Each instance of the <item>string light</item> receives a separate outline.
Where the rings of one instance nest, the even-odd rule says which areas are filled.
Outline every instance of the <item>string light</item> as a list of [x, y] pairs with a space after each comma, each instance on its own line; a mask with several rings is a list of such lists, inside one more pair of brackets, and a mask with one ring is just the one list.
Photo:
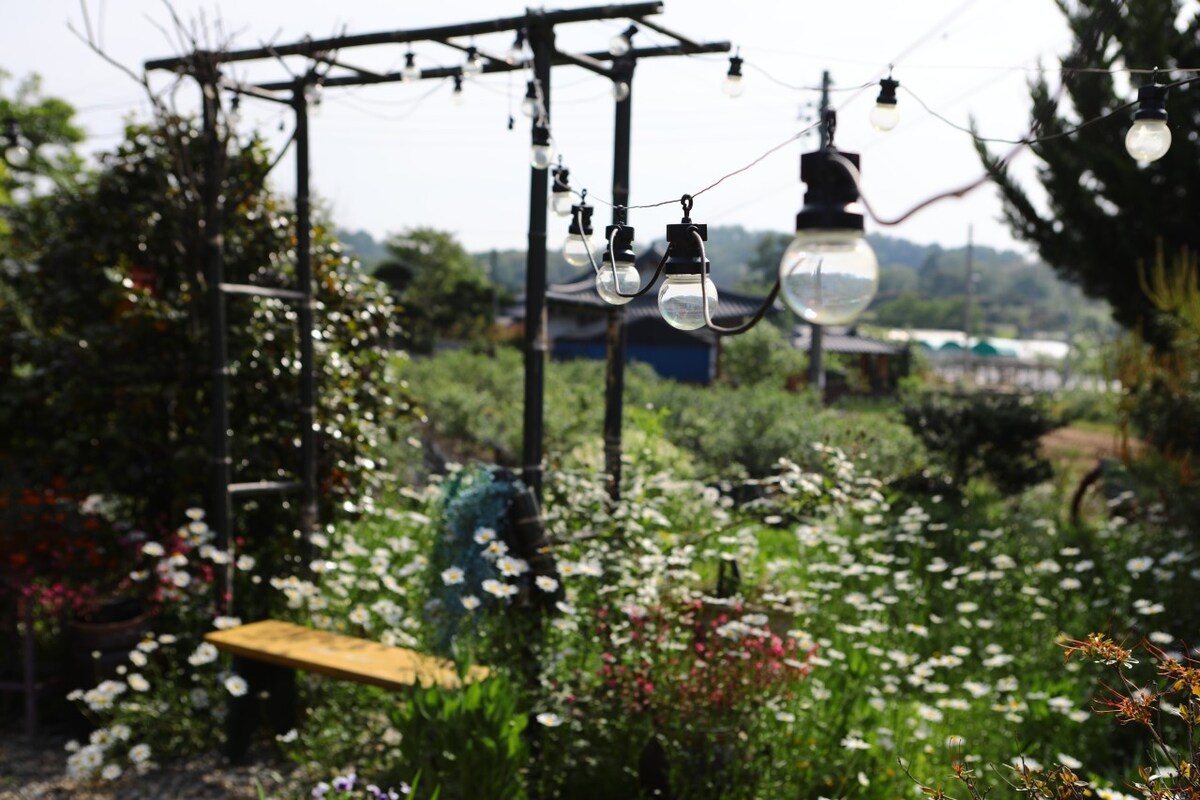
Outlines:
[[880, 80], [880, 91], [875, 104], [869, 114], [869, 121], [875, 129], [881, 132], [888, 132], [895, 128], [899, 121], [899, 112], [897, 108], [897, 101], [896, 90], [899, 86], [899, 82], [890, 77]]
[[613, 97], [616, 102], [623, 102], [629, 98], [631, 91], [630, 84], [626, 81], [616, 81], [613, 85]]
[[561, 156], [560, 161], [552, 172], [553, 181], [551, 195], [551, 209], [557, 216], [566, 216], [570, 214], [573, 203], [573, 195], [569, 183], [569, 170], [561, 165]]
[[804, 205], [797, 216], [795, 237], [785, 250], [779, 265], [779, 282], [784, 303], [807, 322], [821, 325], [849, 323], [870, 304], [878, 288], [878, 262], [864, 235], [862, 214], [850, 209], [859, 199], [857, 180], [859, 158], [857, 154], [837, 152], [830, 141], [818, 151], [802, 154], [800, 175], [807, 186]]
[[466, 58], [461, 68], [462, 75], [467, 78], [473, 78], [481, 74], [483, 69], [483, 62], [477, 50], [474, 46], [469, 46], [466, 52]]
[[719, 303], [719, 296], [715, 285], [709, 276], [710, 264], [704, 252], [702, 243], [707, 240], [707, 224], [694, 224], [690, 217], [692, 198], [686, 195], [683, 201], [684, 215], [680, 223], [666, 225], [667, 257], [664, 261], [663, 268], [667, 277], [658, 293], [659, 312], [665, 322], [680, 330], [696, 330], [704, 326]]
[[605, 236], [608, 246], [605, 250], [596, 275], [596, 289], [601, 298], [612, 305], [623, 305], [628, 303], [635, 297], [640, 286], [640, 275], [636, 265], [636, 256], [632, 248], [635, 232], [633, 228], [624, 224], [624, 211], [620, 210], [617, 223], [606, 227]]
[[411, 82], [420, 80], [421, 76], [421, 69], [415, 65], [415, 53], [410, 50], [405, 54], [405, 65], [401, 71], [401, 77], [403, 82]]
[[631, 38], [638, 32], [638, 28], [631, 24], [625, 31], [613, 37], [610, 41], [608, 49], [610, 54], [614, 57], [620, 57], [628, 54], [632, 47]]
[[553, 158], [553, 145], [548, 127], [540, 124], [534, 127], [530, 155], [531, 166], [536, 169], [543, 170], [550, 168]]
[[538, 90], [538, 81], [532, 80], [527, 83], [527, 91], [521, 105], [521, 111], [526, 116], [532, 118], [537, 116], [541, 105], [540, 94]]
[[526, 38], [524, 29], [518, 29], [513, 43], [505, 55], [505, 63], [512, 65], [522, 63], [526, 60], [525, 55], [525, 46]]
[[455, 106], [463, 106], [465, 101], [463, 90], [463, 77], [460, 75], [454, 75], [453, 78], [454, 87], [452, 92], [451, 101]]
[[1134, 115], [1134, 121], [1125, 138], [1125, 145], [1130, 156], [1141, 163], [1148, 163], [1162, 158], [1170, 148], [1172, 136], [1167, 124], [1166, 99], [1169, 87], [1159, 84], [1153, 78], [1150, 84], [1139, 87], [1138, 94], [1138, 107]]
[[591, 221], [592, 214], [594, 209], [586, 203], [586, 190], [580, 203], [571, 207], [571, 221], [568, 234], [562, 248], [563, 257], [569, 265], [579, 267], [590, 263], [594, 264], [592, 253], [594, 249], [591, 239], [593, 232]]
[[730, 98], [736, 98], [741, 96], [744, 91], [745, 87], [743, 80], [742, 69], [743, 59], [736, 55], [729, 58], [730, 64], [729, 69], [725, 79], [722, 85], [722, 90], [725, 95]]

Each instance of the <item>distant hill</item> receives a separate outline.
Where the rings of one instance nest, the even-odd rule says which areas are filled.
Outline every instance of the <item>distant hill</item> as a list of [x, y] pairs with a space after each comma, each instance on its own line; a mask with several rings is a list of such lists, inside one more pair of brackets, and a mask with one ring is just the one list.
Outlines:
[[[1088, 330], [1105, 335], [1113, 329], [1107, 304], [1085, 298], [1075, 286], [1060, 280], [1048, 265], [1028, 259], [1015, 251], [976, 246], [973, 250], [973, 329], [980, 333], [1005, 336], [1065, 335], [1068, 330]], [[919, 244], [900, 238], [870, 233], [867, 238], [876, 253], [881, 269], [879, 294], [862, 318], [866, 322], [890, 327], [959, 328], [963, 326], [967, 252], [965, 247], [951, 248]], [[791, 235], [780, 232], [749, 231], [740, 226], [710, 227], [706, 248], [717, 284], [765, 294], [774, 279], [779, 258]], [[485, 273], [515, 296], [524, 291], [525, 257], [524, 250], [498, 250], [473, 254]], [[384, 257], [384, 246], [365, 231], [338, 231], [338, 236], [369, 271]], [[566, 264], [556, 248], [547, 253], [548, 278], [551, 283], [569, 280], [579, 275], [579, 270]]]

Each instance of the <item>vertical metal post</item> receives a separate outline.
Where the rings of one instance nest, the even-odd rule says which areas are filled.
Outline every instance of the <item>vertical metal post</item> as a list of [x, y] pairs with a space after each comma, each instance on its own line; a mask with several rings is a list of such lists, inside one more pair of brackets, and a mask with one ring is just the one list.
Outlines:
[[[811, 330], [809, 368], [809, 384], [818, 391], [823, 401], [826, 382], [826, 378], [823, 360], [823, 327], [812, 323]], [[819, 124], [821, 151], [831, 148], [833, 135], [833, 121], [829, 98], [831, 79], [830, 72], [825, 70], [822, 79], [822, 93], [819, 111], [820, 126]]]
[[[229, 486], [231, 479], [231, 463], [229, 439], [227, 329], [225, 299], [220, 287], [224, 280], [221, 176], [222, 140], [218, 130], [219, 97], [215, 69], [209, 68], [198, 75], [202, 91], [202, 116], [204, 152], [201, 186], [203, 209], [203, 230], [202, 241], [209, 323], [209, 354], [211, 373], [210, 404], [210, 497], [207, 512], [209, 525], [217, 533], [217, 547], [228, 552], [232, 543], [232, 510]], [[217, 607], [228, 611], [233, 605], [232, 558], [230, 564], [216, 574]]]
[[[620, 498], [623, 403], [626, 339], [625, 306], [612, 306], [607, 310], [604, 440], [605, 469], [608, 495], [614, 501]], [[630, 89], [615, 105], [613, 177], [612, 184], [613, 210], [612, 223], [626, 222], [624, 209], [617, 209], [628, 205], [629, 190], [632, 84], [635, 59], [628, 55], [614, 62], [614, 86], [623, 80]]]
[[313, 332], [313, 287], [311, 255], [310, 157], [309, 153], [307, 81], [300, 78], [295, 84], [292, 101], [296, 119], [295, 137], [296, 151], [296, 270], [298, 289], [304, 296], [299, 302], [298, 314], [301, 369], [300, 377], [301, 473], [303, 492], [301, 515], [302, 542], [307, 543], [319, 522], [317, 499], [317, 463], [315, 383], [316, 377]]
[[[522, 463], [522, 481], [532, 488], [540, 503], [543, 483], [543, 418], [545, 363], [547, 343], [545, 297], [546, 289], [546, 234], [548, 191], [548, 170], [531, 168], [530, 189], [530, 212], [527, 253], [524, 346], [524, 401]], [[534, 77], [540, 84], [546, 120], [533, 119], [533, 129], [541, 122], [550, 123], [550, 81], [554, 42], [553, 27], [545, 22], [543, 12], [531, 11], [529, 15], [528, 40], [534, 56]]]

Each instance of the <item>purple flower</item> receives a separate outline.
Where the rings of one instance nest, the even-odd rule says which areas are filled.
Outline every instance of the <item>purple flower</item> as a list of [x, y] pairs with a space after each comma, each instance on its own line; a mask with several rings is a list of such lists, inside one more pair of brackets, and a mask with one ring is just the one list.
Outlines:
[[353, 771], [348, 774], [349, 775], [336, 777], [333, 781], [333, 789], [339, 792], [348, 792], [352, 790], [355, 783], [356, 775]]
[[312, 790], [311, 795], [315, 798], [323, 798], [328, 792], [330, 788], [329, 784], [325, 782], [319, 782]]

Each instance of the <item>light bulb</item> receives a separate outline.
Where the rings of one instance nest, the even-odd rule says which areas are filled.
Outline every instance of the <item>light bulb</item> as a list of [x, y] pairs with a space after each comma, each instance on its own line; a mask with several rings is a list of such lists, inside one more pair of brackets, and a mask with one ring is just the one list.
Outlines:
[[512, 65], [521, 63], [525, 60], [524, 57], [523, 47], [515, 44], [506, 52], [505, 59], [505, 63]]
[[800, 230], [786, 249], [780, 262], [779, 275], [783, 299], [790, 308], [807, 322], [822, 325], [847, 324], [869, 305], [878, 287], [878, 265], [876, 257], [860, 230]]
[[1170, 148], [1172, 135], [1165, 119], [1137, 119], [1129, 130], [1125, 139], [1125, 145], [1128, 152], [1133, 158], [1140, 162], [1151, 162], [1162, 158]]
[[590, 235], [571, 233], [566, 237], [562, 250], [563, 256], [568, 264], [578, 267], [592, 264], [596, 256], [595, 245]]
[[482, 73], [483, 67], [483, 62], [479, 55], [475, 52], [474, 48], [469, 48], [466, 60], [460, 69], [464, 77], [473, 78]]
[[640, 274], [634, 262], [618, 258], [615, 265], [606, 258], [599, 271], [596, 278], [596, 289], [601, 298], [611, 305], [623, 305], [628, 303], [634, 298], [630, 296], [640, 288]]
[[880, 80], [881, 89], [876, 102], [869, 114], [869, 121], [879, 132], [886, 132], [895, 128], [899, 121], [896, 92], [900, 82], [890, 77]]
[[703, 295], [707, 293], [710, 315], [715, 315], [719, 299], [716, 287], [710, 278], [703, 278], [698, 274], [668, 275], [659, 292], [658, 299], [660, 314], [667, 323], [680, 330], [694, 330], [706, 326], [703, 304]]
[[530, 159], [531, 166], [536, 169], [543, 170], [547, 169], [551, 165], [553, 158], [553, 144], [551, 142], [543, 144], [534, 144], [531, 146]]
[[624, 32], [613, 37], [610, 41], [608, 49], [610, 54], [615, 57], [620, 57], [625, 55], [631, 50], [631, 41]]
[[524, 116], [532, 118], [536, 115], [539, 107], [539, 100], [535, 97], [527, 97], [523, 99], [521, 106], [521, 110]]
[[574, 202], [573, 196], [570, 189], [560, 191], [556, 190], [551, 193], [551, 210], [558, 216], [569, 216]]
[[5, 149], [4, 154], [5, 161], [11, 166], [17, 168], [22, 168], [28, 165], [30, 158], [30, 152], [28, 148], [19, 142]]
[[888, 132], [895, 128], [899, 121], [900, 115], [895, 103], [888, 104], [888, 103], [877, 102], [872, 108], [869, 114], [869, 121], [874, 128], [881, 132]]
[[[455, 106], [460, 107], [464, 105], [465, 101], [464, 93], [462, 89], [461, 83], [456, 83], [455, 87], [452, 93], [451, 101]], [[456, 77], [456, 81], [462, 80]]]
[[626, 100], [630, 95], [630, 84], [624, 81], [618, 81], [613, 84], [613, 97], [616, 102], [621, 102]]
[[421, 69], [415, 65], [415, 54], [411, 52], [406, 54], [406, 64], [401, 70], [401, 78], [403, 82], [411, 82], [420, 80], [421, 76]]
[[740, 56], [736, 54], [730, 58], [730, 64], [726, 78], [722, 85], [722, 90], [727, 97], [734, 98], [741, 96], [745, 87], [743, 82], [742, 69], [743, 60]]

